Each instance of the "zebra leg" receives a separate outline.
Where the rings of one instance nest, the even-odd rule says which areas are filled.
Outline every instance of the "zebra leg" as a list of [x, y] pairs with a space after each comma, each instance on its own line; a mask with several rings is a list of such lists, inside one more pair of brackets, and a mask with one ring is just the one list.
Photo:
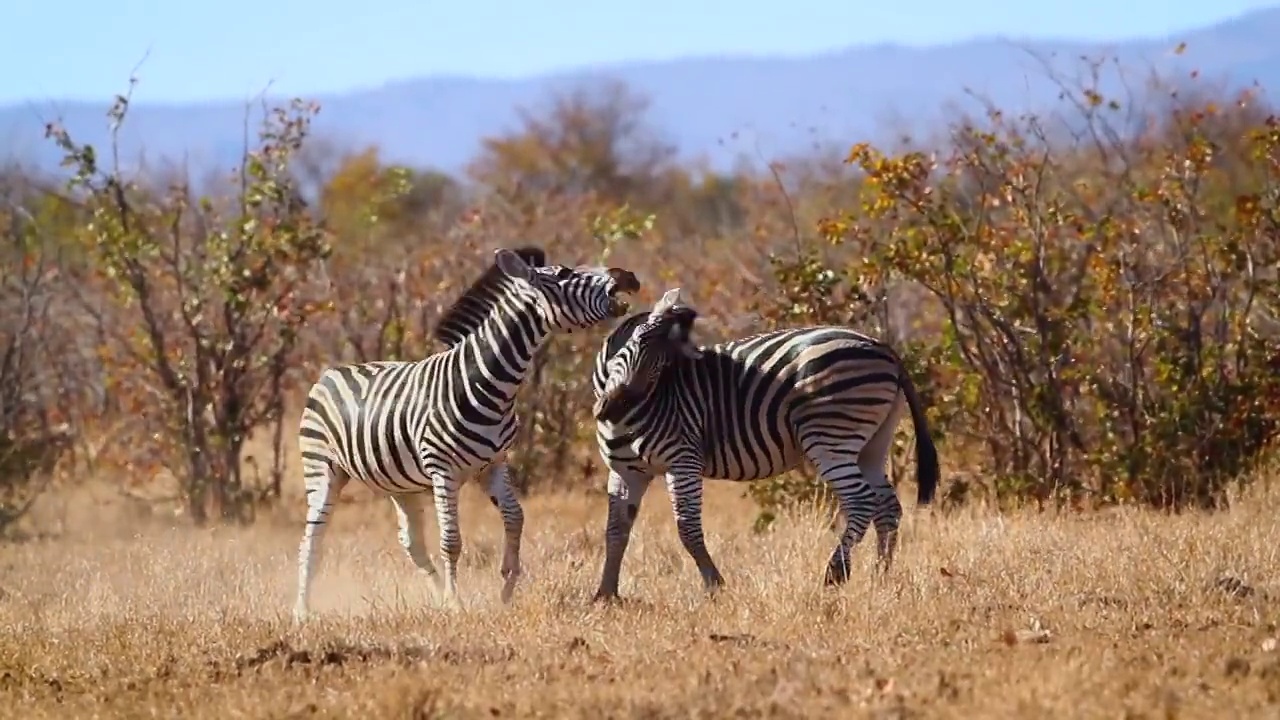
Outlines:
[[424, 497], [420, 492], [410, 494], [391, 494], [391, 501], [396, 511], [399, 530], [398, 535], [400, 543], [415, 566], [427, 575], [432, 585], [433, 592], [438, 594], [440, 590], [440, 577], [427, 552], [423, 522]]
[[315, 575], [315, 569], [321, 555], [323, 538], [327, 523], [333, 511], [333, 506], [349, 479], [346, 473], [326, 461], [314, 460], [304, 455], [304, 482], [307, 505], [307, 511], [304, 532], [299, 548], [298, 561], [298, 582], [297, 595], [293, 614], [295, 622], [302, 622], [308, 614], [308, 598]]
[[708, 592], [717, 590], [724, 584], [724, 580], [713, 561], [705, 545], [702, 523], [702, 503], [703, 483], [700, 467], [668, 471], [666, 481], [675, 517], [679, 537], [685, 549], [695, 562], [703, 581], [704, 587]]
[[858, 465], [877, 498], [872, 520], [876, 530], [877, 542], [877, 563], [881, 572], [888, 572], [896, 549], [898, 529], [902, 515], [902, 508], [893, 485], [887, 480], [886, 463], [903, 407], [902, 396], [900, 392], [893, 403], [887, 416], [861, 449], [858, 455]]
[[504, 462], [498, 462], [490, 469], [488, 492], [491, 503], [498, 509], [503, 521], [504, 531], [503, 558], [500, 571], [504, 582], [500, 596], [503, 603], [509, 603], [512, 599], [515, 587], [522, 574], [520, 551], [524, 519], [523, 510], [515, 493], [509, 482], [508, 465]]
[[877, 546], [878, 566], [883, 573], [887, 573], [890, 569], [896, 549], [898, 530], [902, 514], [902, 508], [894, 487], [886, 481], [874, 485], [879, 498], [873, 517], [873, 520], [877, 535]]
[[611, 471], [608, 480], [608, 515], [605, 533], [606, 554], [600, 583], [594, 597], [595, 601], [617, 599], [621, 565], [627, 549], [631, 532], [638, 514], [641, 502], [652, 481], [652, 475], [634, 471]]
[[449, 476], [440, 476], [433, 479], [434, 498], [440, 536], [440, 551], [444, 564], [443, 583], [441, 589], [445, 602], [452, 607], [460, 606], [457, 589], [457, 567], [462, 547], [458, 514], [458, 481]]
[[851, 552], [863, 538], [870, 524], [872, 513], [877, 499], [870, 484], [865, 480], [857, 461], [860, 449], [860, 443], [852, 445], [850, 450], [837, 451], [827, 446], [805, 443], [807, 456], [817, 469], [819, 474], [828, 482], [845, 518], [844, 529], [839, 544], [830, 558], [824, 580], [826, 585], [840, 585], [846, 582], [849, 575]]

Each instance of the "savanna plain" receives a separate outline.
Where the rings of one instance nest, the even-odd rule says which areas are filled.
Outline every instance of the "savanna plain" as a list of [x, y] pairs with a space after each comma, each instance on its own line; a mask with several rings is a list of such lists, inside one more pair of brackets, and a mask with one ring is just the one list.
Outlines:
[[[507, 134], [487, 139], [463, 178], [381, 160], [378, 147], [305, 142], [314, 105], [300, 101], [276, 109], [224, 190], [206, 202], [182, 176], [135, 180], [55, 124], [46, 129], [77, 179], [0, 168], [0, 714], [1, 718], [481, 717], [1280, 718], [1280, 486], [1280, 283], [1280, 112], [1261, 92], [1198, 91], [1181, 75], [1127, 99], [1103, 97], [1103, 61], [1084, 61], [1047, 121], [994, 108], [957, 115], [933, 134], [888, 150], [864, 144], [731, 173], [702, 173], [647, 131], [646, 98], [620, 84], [558, 96]], [[664, 491], [655, 485], [640, 511], [615, 605], [592, 604], [603, 560], [605, 482], [587, 412], [600, 334], [561, 335], [545, 343], [522, 386], [511, 468], [525, 490], [524, 577], [510, 606], [499, 603], [501, 520], [474, 484], [462, 489], [461, 608], [442, 608], [397, 543], [393, 508], [353, 483], [333, 515], [306, 625], [291, 622], [304, 506], [296, 445], [297, 401], [325, 366], [351, 361], [421, 358], [439, 350], [434, 323], [502, 247], [528, 240], [555, 262], [617, 265], [642, 277], [637, 310], [681, 284], [699, 313], [697, 337], [709, 343], [772, 328], [817, 324], [849, 325], [892, 342], [925, 401], [943, 469], [937, 505], [916, 510], [912, 480], [898, 488], [906, 509], [895, 567], [876, 575], [872, 535], [857, 549], [852, 581], [836, 590], [820, 582], [837, 537], [799, 478], [751, 488], [708, 482], [704, 521], [710, 549], [729, 585], [709, 598], [678, 539]], [[434, 513], [427, 511], [428, 544], [437, 547]], [[777, 520], [757, 533], [759, 514], [777, 511]], [[1087, 128], [1063, 138], [1046, 127]]]
[[907, 507], [896, 565], [888, 577], [876, 579], [871, 537], [858, 549], [855, 576], [843, 590], [824, 589], [819, 580], [836, 535], [816, 512], [789, 515], [764, 534], [752, 532], [753, 507], [738, 487], [709, 484], [706, 520], [710, 546], [731, 584], [725, 593], [708, 600], [680, 545], [661, 489], [655, 487], [641, 513], [624, 570], [621, 604], [601, 607], [590, 602], [602, 560], [603, 495], [551, 493], [526, 500], [525, 577], [511, 606], [498, 603], [500, 522], [476, 487], [468, 485], [463, 500], [462, 609], [440, 608], [396, 542], [392, 508], [356, 489], [338, 506], [316, 590], [313, 621], [298, 629], [290, 621], [302, 498], [247, 529], [198, 530], [124, 512], [84, 486], [55, 502], [63, 529], [57, 538], [0, 548], [0, 715], [17, 718], [180, 717], [1274, 717], [1280, 699], [1274, 573], [1278, 565], [1280, 492], [1263, 481], [1224, 513], [1173, 515], [1124, 509], [1085, 514], [913, 509], [907, 485], [899, 489]]

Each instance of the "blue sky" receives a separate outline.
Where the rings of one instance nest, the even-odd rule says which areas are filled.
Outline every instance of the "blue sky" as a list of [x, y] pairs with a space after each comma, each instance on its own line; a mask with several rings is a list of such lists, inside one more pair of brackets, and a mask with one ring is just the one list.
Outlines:
[[635, 4], [585, 0], [463, 0], [455, 3], [436, 0], [220, 0], [111, 0], [0, 0], [0, 26], [5, 28], [0, 57], [6, 75], [0, 85], [0, 104], [21, 100], [102, 99], [124, 89], [130, 72], [146, 54], [135, 98], [151, 102], [246, 98], [271, 83], [276, 92], [306, 95], [364, 87], [421, 75], [524, 76], [577, 66], [711, 54], [801, 54], [865, 43], [933, 44], [986, 35], [1106, 39], [1137, 36], [1165, 36], [1276, 3], [1253, 0], [1223, 0], [1213, 3], [1170, 0], [914, 0], [910, 2], [858, 2], [851, 0], [647, 0]]

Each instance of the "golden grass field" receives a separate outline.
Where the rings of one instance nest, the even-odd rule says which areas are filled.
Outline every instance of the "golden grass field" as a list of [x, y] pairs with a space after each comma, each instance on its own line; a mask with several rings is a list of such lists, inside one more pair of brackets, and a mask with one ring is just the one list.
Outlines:
[[[463, 610], [438, 610], [396, 541], [390, 503], [358, 500], [339, 506], [316, 588], [316, 620], [296, 631], [290, 621], [302, 504], [300, 498], [251, 529], [189, 530], [112, 513], [105, 502], [72, 503], [59, 538], [0, 547], [0, 713], [15, 718], [545, 717], [549, 718], [782, 717], [899, 718], [1280, 717], [1280, 662], [1276, 578], [1280, 568], [1280, 492], [1260, 491], [1221, 514], [1170, 517], [1136, 510], [1072, 516], [966, 512], [912, 515], [908, 490], [899, 557], [891, 578], [873, 581], [871, 536], [858, 550], [859, 569], [844, 590], [824, 591], [819, 580], [836, 536], [819, 520], [790, 519], [771, 535], [751, 535], [752, 508], [734, 485], [710, 484], [706, 522], [710, 546], [732, 586], [716, 600], [704, 599], [695, 570], [678, 543], [662, 489], [650, 492], [624, 570], [622, 591], [629, 601], [613, 608], [588, 604], [600, 572], [603, 496], [537, 496], [526, 501], [525, 578], [511, 607], [497, 603], [500, 521], [473, 485], [463, 492]], [[1218, 582], [1225, 575], [1247, 585], [1246, 591]]]

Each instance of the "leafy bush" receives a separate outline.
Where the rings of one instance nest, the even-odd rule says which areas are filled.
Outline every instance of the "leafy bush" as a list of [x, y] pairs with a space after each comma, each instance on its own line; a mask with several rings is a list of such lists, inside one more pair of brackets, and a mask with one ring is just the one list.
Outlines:
[[[944, 466], [943, 499], [984, 495], [1001, 504], [1090, 505], [1135, 502], [1172, 509], [1217, 507], [1271, 448], [1280, 418], [1280, 362], [1276, 239], [1280, 217], [1280, 125], [1257, 94], [1215, 95], [1178, 81], [1178, 93], [1153, 84], [1142, 103], [1102, 97], [1095, 63], [1081, 88], [1062, 88], [1069, 116], [1010, 116], [996, 108], [956, 118], [933, 140], [890, 150], [857, 143], [845, 158], [818, 154], [724, 174], [685, 165], [645, 120], [646, 99], [620, 85], [579, 88], [523, 115], [515, 131], [486, 141], [464, 177], [384, 162], [375, 145], [348, 150], [309, 137], [315, 107], [298, 101], [265, 113], [257, 147], [246, 149], [243, 167], [197, 194], [186, 174], [123, 171], [118, 147], [86, 147], [55, 124], [48, 128], [74, 176], [66, 190], [38, 173], [14, 171], [0, 218], [4, 242], [0, 354], [19, 347], [20, 364], [0, 358], [0, 435], [16, 465], [0, 466], [0, 479], [17, 488], [49, 466], [41, 448], [78, 447], [56, 428], [71, 427], [95, 474], [123, 485], [169, 474], [194, 521], [250, 521], [257, 506], [275, 501], [297, 472], [292, 440], [306, 387], [323, 367], [343, 361], [419, 358], [440, 349], [428, 340], [434, 319], [489, 261], [494, 246], [541, 245], [554, 262], [622, 265], [636, 272], [644, 285], [637, 308], [678, 284], [700, 311], [703, 342], [744, 336], [769, 328], [818, 323], [844, 324], [883, 338], [899, 349], [925, 402]], [[605, 328], [548, 342], [518, 401], [523, 426], [510, 458], [525, 491], [604, 487], [590, 415], [590, 371]], [[831, 504], [809, 468], [751, 486], [764, 527], [788, 507]], [[910, 439], [904, 431], [891, 458], [891, 479], [910, 475]], [[106, 118], [117, 129], [129, 107], [124, 95]]]
[[1013, 120], [992, 109], [982, 123], [970, 120], [953, 125], [950, 152], [934, 155], [915, 150], [890, 157], [866, 145], [855, 146], [848, 159], [865, 173], [862, 206], [824, 227], [835, 243], [855, 243], [861, 254], [857, 272], [868, 278], [900, 278], [921, 289], [942, 318], [938, 346], [955, 394], [942, 398], [955, 420], [951, 437], [981, 449], [984, 474], [995, 479], [997, 496], [1061, 502], [1139, 502], [1170, 508], [1219, 506], [1227, 486], [1254, 466], [1276, 435], [1280, 342], [1275, 333], [1280, 140], [1276, 118], [1259, 112], [1250, 93], [1227, 106], [1196, 100], [1178, 102], [1163, 120], [1128, 142], [1113, 124], [1120, 106], [1087, 89], [1080, 99], [1086, 125], [1083, 143], [1056, 143], [1036, 116]]
[[[257, 502], [279, 494], [282, 477], [278, 464], [272, 482], [261, 487], [244, 482], [242, 462], [244, 445], [254, 431], [274, 423], [277, 448], [283, 437], [285, 380], [295, 362], [299, 331], [323, 306], [309, 277], [330, 252], [324, 230], [307, 212], [289, 173], [291, 160], [306, 136], [313, 108], [299, 102], [272, 111], [263, 125], [260, 148], [248, 153], [235, 179], [236, 194], [229, 203], [195, 195], [185, 177], [176, 177], [158, 191], [124, 175], [118, 161], [104, 167], [94, 146], [77, 144], [65, 129], [51, 124], [47, 134], [62, 148], [74, 173], [68, 188], [82, 200], [88, 217], [81, 236], [92, 251], [99, 282], [120, 315], [111, 322], [103, 348], [117, 370], [112, 389], [135, 399], [130, 411], [146, 417], [145, 426], [158, 446], [153, 456], [178, 473], [187, 510], [194, 522], [204, 523], [212, 510], [224, 520], [246, 520]], [[116, 132], [125, 119], [130, 98], [121, 95], [108, 113]]]

